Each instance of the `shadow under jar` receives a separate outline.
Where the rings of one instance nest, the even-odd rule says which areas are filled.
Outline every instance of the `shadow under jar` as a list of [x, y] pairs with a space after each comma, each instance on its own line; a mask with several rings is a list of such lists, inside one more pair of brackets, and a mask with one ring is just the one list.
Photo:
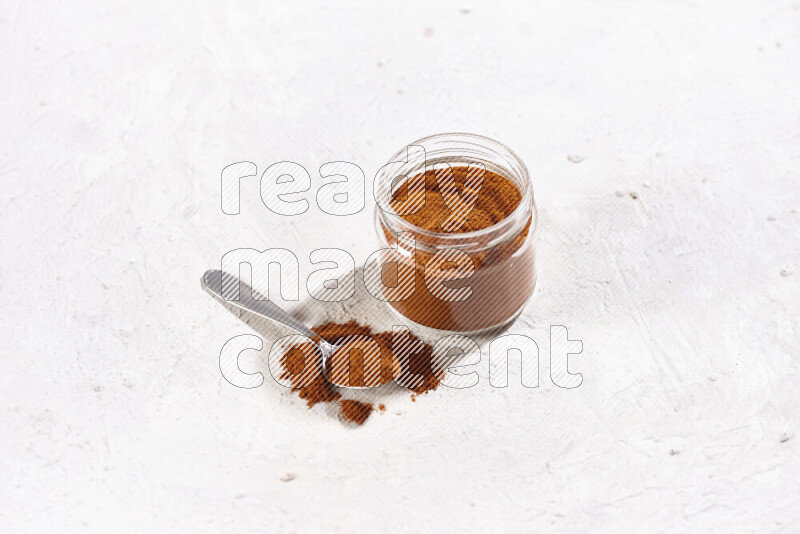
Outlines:
[[[532, 294], [536, 284], [534, 237], [536, 226], [536, 211], [528, 171], [517, 155], [499, 142], [474, 134], [450, 133], [430, 136], [411, 143], [392, 157], [391, 163], [380, 170], [376, 178], [376, 195], [388, 197], [376, 207], [375, 220], [379, 241], [383, 249], [396, 249], [398, 253], [378, 255], [377, 266], [387, 302], [397, 313], [417, 324], [436, 329], [461, 332], [478, 332], [506, 325], [516, 318]], [[431, 215], [435, 213], [451, 214], [458, 205], [447, 201], [443, 191], [452, 197], [453, 188], [442, 180], [445, 164], [449, 164], [458, 194], [465, 198], [476, 191], [477, 200], [460, 227], [454, 229]], [[471, 274], [461, 279], [453, 279], [454, 262], [445, 261], [457, 249], [461, 258], [469, 256]], [[481, 188], [468, 188], [470, 169], [486, 169]], [[424, 205], [420, 206], [422, 192], [411, 184], [422, 175], [425, 179]], [[390, 266], [398, 256], [406, 256], [408, 269]], [[416, 194], [417, 203], [408, 210], [408, 201]], [[404, 284], [412, 291], [397, 291]], [[430, 263], [440, 266], [432, 269]]]

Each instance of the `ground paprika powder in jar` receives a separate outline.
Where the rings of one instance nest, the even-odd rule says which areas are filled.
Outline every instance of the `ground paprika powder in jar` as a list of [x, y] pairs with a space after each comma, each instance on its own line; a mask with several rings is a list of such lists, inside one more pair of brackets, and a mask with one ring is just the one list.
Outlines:
[[373, 255], [365, 268], [365, 282], [372, 293], [386, 301], [400, 315], [416, 324], [447, 331], [476, 332], [506, 325], [518, 315], [532, 294], [536, 284], [534, 238], [536, 211], [528, 171], [518, 156], [499, 142], [475, 134], [454, 133], [436, 135], [415, 141], [395, 155], [375, 176], [375, 194], [378, 205], [375, 218], [381, 251]]

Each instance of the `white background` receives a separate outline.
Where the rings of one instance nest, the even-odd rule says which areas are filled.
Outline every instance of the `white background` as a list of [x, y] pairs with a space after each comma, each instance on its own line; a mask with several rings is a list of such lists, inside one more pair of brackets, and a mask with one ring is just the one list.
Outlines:
[[[691, 2], [562, 1], [521, 3], [497, 2], [224, 3], [141, 1], [131, 3], [0, 1], [0, 502], [0, 530], [6, 532], [393, 531], [784, 532], [800, 532], [800, 325], [800, 5], [796, 0]], [[509, 331], [535, 338], [542, 352], [541, 386], [525, 390], [513, 364], [507, 389], [490, 388], [485, 351], [475, 389], [434, 391], [412, 403], [406, 392], [389, 395], [386, 413], [372, 416], [362, 428], [346, 428], [324, 405], [311, 410], [270, 378], [256, 390], [234, 388], [219, 373], [219, 349], [233, 335], [259, 333], [266, 351], [241, 356], [244, 371], [265, 371], [271, 329], [255, 325], [255, 332], [200, 289], [200, 275], [234, 247], [288, 247], [300, 257], [303, 277], [309, 272], [308, 251], [322, 247], [344, 248], [361, 263], [376, 246], [371, 203], [356, 217], [331, 217], [312, 205], [322, 162], [342, 160], [358, 163], [370, 179], [391, 154], [419, 136], [465, 130], [495, 138], [516, 150], [530, 170], [540, 213], [538, 293]], [[259, 174], [274, 161], [295, 160], [312, 172], [311, 210], [291, 219], [273, 217], [258, 199], [258, 178], [243, 181], [242, 214], [228, 217], [220, 211], [220, 171], [231, 162], [256, 162]], [[564, 324], [585, 349], [570, 361], [585, 380], [575, 391], [554, 387], [547, 368], [550, 324]], [[380, 322], [386, 308], [364, 299], [344, 305], [298, 305], [301, 311]]]

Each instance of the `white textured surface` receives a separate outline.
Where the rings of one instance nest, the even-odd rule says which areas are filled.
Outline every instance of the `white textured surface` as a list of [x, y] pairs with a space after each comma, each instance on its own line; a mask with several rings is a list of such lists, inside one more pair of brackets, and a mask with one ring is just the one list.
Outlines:
[[[800, 5], [796, 1], [566, 2], [519, 4], [475, 1], [467, 5], [406, 2], [230, 4], [150, 2], [105, 3], [3, 2], [0, 17], [0, 371], [0, 531], [73, 532], [298, 530], [475, 530], [603, 532], [800, 532], [800, 409], [798, 321], [800, 314]], [[317, 189], [319, 164], [333, 160], [355, 161], [371, 178], [390, 153], [419, 136], [446, 131], [470, 131], [494, 137], [514, 148], [529, 165], [541, 213], [539, 294], [510, 331], [528, 334], [547, 355], [549, 324], [566, 324], [585, 349], [574, 361], [585, 382], [577, 390], [561, 390], [550, 383], [545, 365], [539, 389], [524, 390], [513, 370], [508, 389], [490, 388], [484, 354], [480, 385], [468, 391], [442, 390], [411, 403], [408, 394], [390, 398], [387, 411], [356, 430], [345, 428], [322, 407], [311, 410], [270, 380], [257, 390], [236, 389], [220, 376], [218, 354], [227, 338], [252, 331], [199, 289], [199, 276], [232, 247], [290, 247], [301, 259], [320, 246], [344, 247], [362, 262], [375, 245], [370, 209], [355, 217], [333, 218], [313, 209], [287, 222], [271, 216], [257, 198], [257, 179], [245, 182], [241, 216], [224, 216], [219, 207], [219, 173], [226, 164], [249, 159], [262, 171], [274, 161], [295, 160], [309, 169]], [[245, 370], [266, 369], [262, 355], [242, 357]], [[345, 314], [338, 305], [316, 311]]]

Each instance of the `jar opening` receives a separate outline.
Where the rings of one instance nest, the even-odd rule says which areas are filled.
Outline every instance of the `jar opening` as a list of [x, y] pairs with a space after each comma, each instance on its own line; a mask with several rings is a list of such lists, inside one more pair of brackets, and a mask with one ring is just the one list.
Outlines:
[[504, 177], [517, 187], [521, 195], [519, 204], [500, 221], [481, 229], [460, 233], [430, 230], [412, 223], [393, 210], [384, 208], [379, 203], [376, 216], [391, 233], [412, 232], [424, 246], [434, 244], [433, 248], [483, 248], [493, 246], [511, 237], [531, 222], [530, 233], [535, 232], [537, 220], [535, 206], [527, 168], [518, 156], [506, 146], [496, 141], [475, 134], [451, 133], [426, 137], [409, 144], [423, 147], [426, 151], [424, 160], [407, 161], [407, 148], [402, 149], [392, 157], [391, 162], [401, 162], [399, 167], [376, 177], [376, 190], [384, 194], [392, 194], [397, 186], [407, 179], [419, 175], [439, 163], [447, 163], [454, 167], [480, 163], [489, 171]]

